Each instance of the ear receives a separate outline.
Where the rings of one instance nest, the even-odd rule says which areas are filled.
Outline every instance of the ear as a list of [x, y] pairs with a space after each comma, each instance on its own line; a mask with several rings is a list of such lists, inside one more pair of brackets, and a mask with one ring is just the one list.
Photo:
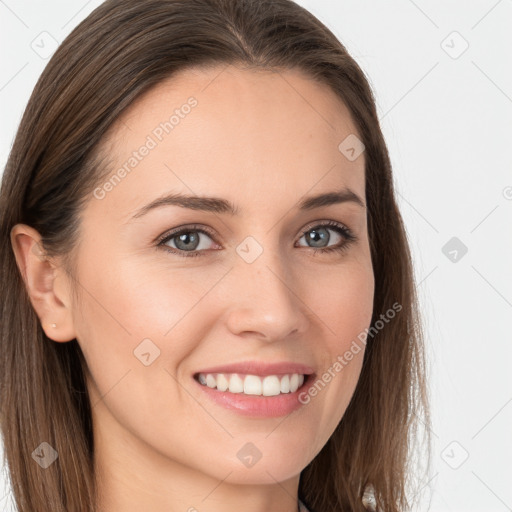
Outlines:
[[64, 342], [71, 341], [76, 337], [73, 324], [69, 288], [69, 278], [65, 269], [54, 260], [47, 258], [44, 253], [41, 242], [41, 237], [35, 229], [25, 224], [16, 224], [11, 230], [11, 242], [17, 263], [24, 281], [32, 304], [41, 322], [44, 331], [49, 338], [58, 342]]

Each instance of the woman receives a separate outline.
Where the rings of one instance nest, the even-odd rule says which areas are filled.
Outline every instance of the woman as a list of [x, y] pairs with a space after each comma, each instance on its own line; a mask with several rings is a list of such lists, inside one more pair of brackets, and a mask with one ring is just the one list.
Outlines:
[[394, 199], [390, 161], [378, 121], [373, 95], [363, 72], [332, 33], [311, 14], [289, 0], [107, 0], [73, 31], [53, 56], [35, 88], [24, 114], [3, 176], [0, 219], [2, 284], [1, 369], [2, 433], [14, 494], [19, 511], [56, 511], [312, 511], [405, 510], [415, 499], [407, 487], [417, 417], [428, 423], [423, 354], [410, 255], [402, 221]]

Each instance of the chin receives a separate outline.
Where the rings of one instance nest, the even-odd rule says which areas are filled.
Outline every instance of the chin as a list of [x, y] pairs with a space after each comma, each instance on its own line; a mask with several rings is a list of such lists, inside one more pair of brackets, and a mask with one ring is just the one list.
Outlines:
[[[253, 463], [246, 465], [237, 459], [226, 464], [225, 469], [215, 471], [214, 478], [225, 481], [226, 483], [252, 485], [274, 485], [278, 482], [283, 482], [298, 476], [303, 469], [307, 466], [308, 462], [291, 460], [283, 455], [282, 459], [273, 455], [269, 455], [264, 461], [264, 457]], [[230, 476], [226, 477], [227, 473]]]

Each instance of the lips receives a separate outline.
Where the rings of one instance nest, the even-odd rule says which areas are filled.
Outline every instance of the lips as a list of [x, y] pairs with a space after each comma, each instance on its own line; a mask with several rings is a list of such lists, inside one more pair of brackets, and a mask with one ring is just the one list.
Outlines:
[[304, 364], [285, 361], [283, 362], [267, 363], [255, 361], [243, 361], [245, 362], [234, 363], [212, 367], [201, 369], [193, 375], [197, 378], [200, 373], [205, 374], [217, 374], [221, 373], [226, 374], [238, 373], [238, 374], [263, 376], [274, 375], [298, 374], [309, 375], [314, 373], [313, 368]]
[[256, 361], [246, 361], [242, 362], [206, 368], [192, 375], [201, 392], [217, 405], [242, 415], [253, 417], [277, 417], [286, 415], [305, 406], [299, 399], [299, 394], [309, 381], [316, 377], [312, 367], [304, 364], [286, 361], [282, 362], [267, 363]]

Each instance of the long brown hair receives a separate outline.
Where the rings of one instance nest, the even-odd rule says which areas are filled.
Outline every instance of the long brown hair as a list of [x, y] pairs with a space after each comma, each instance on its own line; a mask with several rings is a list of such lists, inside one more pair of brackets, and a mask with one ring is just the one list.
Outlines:
[[[2, 287], [0, 337], [0, 407], [5, 456], [19, 512], [93, 512], [95, 499], [91, 410], [84, 378], [86, 365], [77, 340], [59, 344], [47, 338], [32, 306], [10, 244], [10, 230], [16, 223], [27, 223], [39, 232], [46, 255], [68, 257], [79, 239], [79, 212], [106, 170], [98, 148], [107, 129], [135, 99], [161, 81], [186, 68], [230, 64], [278, 70], [299, 69], [315, 80], [328, 85], [349, 108], [365, 148], [365, 173], [369, 239], [375, 279], [375, 289], [372, 325], [397, 302], [402, 310], [385, 327], [368, 336], [362, 371], [354, 395], [341, 421], [323, 449], [301, 473], [298, 496], [315, 512], [362, 511], [361, 496], [367, 483], [373, 484], [380, 507], [387, 512], [405, 511], [413, 501], [408, 482], [419, 419], [428, 427], [429, 419], [425, 380], [425, 358], [410, 253], [403, 223], [395, 201], [390, 160], [377, 115], [374, 96], [363, 71], [329, 29], [305, 9], [290, 0], [107, 0], [78, 25], [55, 52], [37, 83], [25, 111], [4, 172], [0, 198], [0, 267]], [[44, 440], [59, 453], [58, 460], [43, 472], [30, 455]], [[72, 259], [66, 267], [73, 276]]]

